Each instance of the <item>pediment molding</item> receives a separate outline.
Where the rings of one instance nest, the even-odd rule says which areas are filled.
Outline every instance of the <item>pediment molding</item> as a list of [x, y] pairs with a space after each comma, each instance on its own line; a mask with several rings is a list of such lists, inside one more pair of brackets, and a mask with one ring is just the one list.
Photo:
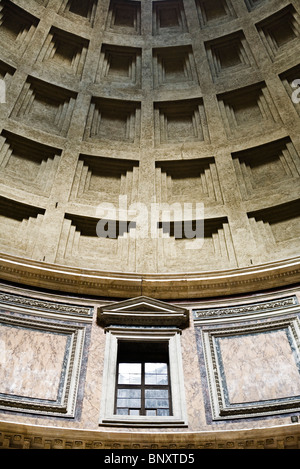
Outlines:
[[114, 303], [100, 307], [97, 312], [98, 323], [102, 326], [105, 327], [116, 325], [147, 326], [172, 326], [182, 328], [189, 326], [189, 310], [164, 302], [144, 296], [139, 297]]

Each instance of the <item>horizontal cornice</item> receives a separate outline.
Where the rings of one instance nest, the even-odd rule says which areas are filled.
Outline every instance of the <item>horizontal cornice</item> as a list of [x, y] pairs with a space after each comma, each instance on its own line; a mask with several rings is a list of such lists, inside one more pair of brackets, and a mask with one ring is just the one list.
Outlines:
[[173, 450], [183, 448], [192, 450], [198, 449], [297, 449], [300, 432], [298, 424], [292, 424], [288, 426], [281, 426], [268, 428], [244, 429], [240, 431], [194, 432], [182, 432], [178, 433], [170, 432], [147, 433], [141, 432], [121, 432], [82, 430], [58, 427], [46, 427], [8, 422], [0, 422], [0, 440], [3, 449], [25, 448], [30, 449], [116, 449], [164, 449], [169, 448]]
[[132, 273], [96, 271], [85, 269], [79, 269], [29, 260], [7, 255], [0, 255], [0, 280], [61, 292], [85, 295], [92, 295], [111, 298], [131, 298], [139, 296], [146, 296], [158, 299], [182, 300], [186, 299], [215, 297], [254, 292], [289, 286], [299, 282], [300, 278], [300, 257], [247, 268], [211, 272], [166, 274], [156, 273]]

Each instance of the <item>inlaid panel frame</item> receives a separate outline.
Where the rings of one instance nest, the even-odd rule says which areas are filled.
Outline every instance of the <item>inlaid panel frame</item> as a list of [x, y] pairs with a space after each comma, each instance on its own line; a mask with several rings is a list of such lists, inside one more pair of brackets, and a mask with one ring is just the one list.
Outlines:
[[220, 345], [220, 339], [253, 334], [265, 334], [278, 331], [285, 331], [291, 349], [291, 353], [295, 361], [295, 365], [300, 375], [300, 321], [299, 319], [300, 309], [296, 315], [284, 317], [284, 316], [275, 319], [265, 319], [260, 322], [256, 321], [245, 324], [209, 327], [208, 325], [204, 326], [200, 333], [202, 342], [208, 387], [208, 393], [210, 401], [212, 417], [213, 421], [237, 419], [299, 412], [300, 408], [300, 394], [296, 395], [250, 402], [231, 403], [229, 397], [226, 380], [226, 375], [222, 360]]
[[59, 321], [41, 320], [24, 316], [12, 315], [2, 310], [0, 312], [0, 327], [8, 327], [26, 330], [28, 332], [33, 331], [48, 334], [57, 334], [66, 337], [66, 343], [61, 364], [61, 368], [57, 390], [56, 399], [47, 399], [10, 394], [0, 393], [0, 411], [9, 411], [52, 416], [68, 418], [74, 418], [75, 416], [80, 377], [82, 367], [84, 348], [86, 333], [86, 324], [66, 323]]

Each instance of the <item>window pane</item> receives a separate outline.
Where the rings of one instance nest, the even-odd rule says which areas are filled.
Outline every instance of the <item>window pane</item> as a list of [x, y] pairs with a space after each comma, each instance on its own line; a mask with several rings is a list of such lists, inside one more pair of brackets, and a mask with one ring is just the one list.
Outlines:
[[168, 411], [169, 411], [169, 392], [166, 388], [166, 390], [162, 389], [146, 389], [145, 392], [145, 408], [148, 409], [157, 409], [157, 415], [163, 415], [162, 413], [158, 414], [158, 410], [160, 409], [164, 409]]
[[167, 374], [167, 364], [165, 363], [145, 363], [145, 372], [148, 373], [163, 374]]
[[120, 363], [119, 366], [118, 383], [121, 384], [141, 384], [141, 364], [139, 363]]
[[168, 399], [168, 390], [160, 389], [146, 389], [145, 392], [145, 397], [147, 398], [164, 399]]
[[145, 399], [145, 407], [148, 408], [169, 408], [169, 400], [167, 399]]
[[117, 415], [128, 415], [128, 409], [117, 409]]
[[167, 364], [165, 363], [145, 363], [145, 384], [150, 385], [168, 385], [168, 371]]
[[169, 416], [169, 409], [157, 409], [157, 416]]
[[137, 409], [130, 409], [129, 411], [129, 415], [140, 415], [140, 411]]
[[157, 375], [157, 380], [156, 384], [159, 385], [168, 385], [168, 376], [166, 375]]
[[141, 406], [141, 399], [126, 399], [118, 398], [117, 401], [117, 407], [120, 408], [140, 408]]
[[118, 398], [140, 399], [141, 397], [141, 390], [139, 389], [118, 389], [118, 393], [117, 394]]
[[156, 416], [156, 411], [155, 409], [153, 410], [146, 410], [146, 415], [149, 416]]

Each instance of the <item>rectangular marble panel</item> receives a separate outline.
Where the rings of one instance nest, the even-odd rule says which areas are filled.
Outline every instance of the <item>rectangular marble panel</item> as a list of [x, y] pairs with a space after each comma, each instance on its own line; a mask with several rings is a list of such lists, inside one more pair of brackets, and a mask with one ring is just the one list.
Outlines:
[[288, 335], [286, 330], [278, 330], [268, 332], [225, 337], [218, 340], [219, 357], [222, 361], [224, 375], [226, 381], [229, 403], [233, 404], [285, 398], [300, 395], [300, 376], [299, 371], [291, 346]]
[[15, 313], [0, 311], [0, 409], [5, 410], [70, 417], [74, 417], [75, 413], [85, 339], [85, 325], [39, 318], [34, 315], [23, 316]]
[[68, 338], [66, 335], [43, 332], [23, 328], [19, 328], [1, 325], [0, 330], [0, 393], [4, 394], [56, 401], [58, 397], [59, 388]]
[[246, 418], [253, 416], [271, 415], [300, 410], [300, 352], [299, 348], [300, 322], [298, 314], [290, 316], [261, 320], [257, 320], [247, 323], [210, 326], [206, 324], [202, 329], [199, 322], [201, 332], [205, 362], [205, 373], [207, 377], [210, 403], [213, 420], [240, 418]]

